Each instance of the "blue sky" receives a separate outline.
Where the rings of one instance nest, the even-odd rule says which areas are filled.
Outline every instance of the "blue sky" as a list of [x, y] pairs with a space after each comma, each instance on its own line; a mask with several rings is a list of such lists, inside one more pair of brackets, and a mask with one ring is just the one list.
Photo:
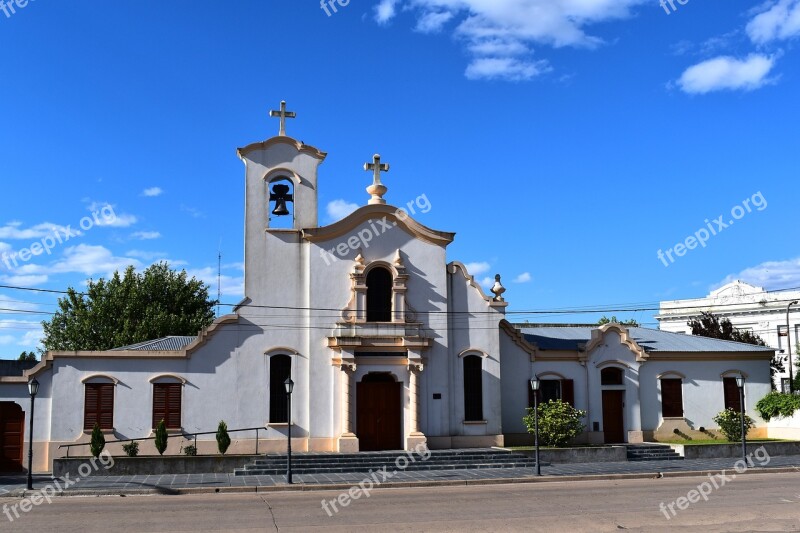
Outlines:
[[[377, 151], [390, 163], [388, 202], [400, 205], [425, 194], [432, 208], [416, 218], [426, 226], [458, 233], [448, 259], [466, 262], [479, 280], [501, 273], [512, 312], [657, 304], [658, 300], [702, 296], [726, 280], [740, 278], [774, 289], [800, 286], [800, 254], [791, 233], [797, 226], [798, 164], [800, 0], [760, 2], [689, 0], [684, 5], [634, 0], [361, 0], [322, 6], [313, 0], [120, 2], [33, 0], [0, 8], [2, 99], [0, 106], [0, 255], [18, 252], [51, 235], [54, 227], [77, 229], [82, 219], [110, 205], [115, 217], [84, 221], [89, 229], [18, 265], [0, 263], [0, 284], [60, 290], [133, 264], [141, 268], [163, 258], [216, 286], [217, 251], [223, 254], [223, 302], [235, 303], [242, 297], [243, 169], [234, 149], [277, 134], [278, 124], [267, 115], [284, 98], [299, 116], [288, 124], [288, 134], [330, 153], [320, 174], [320, 221], [327, 224], [369, 198], [364, 190], [371, 178], [360, 167]], [[56, 308], [54, 296], [0, 288], [0, 308], [32, 311], [27, 313], [0, 312], [0, 354], [9, 357], [36, 346], [42, 320]], [[600, 315], [512, 314], [514, 320], [588, 322]], [[613, 313], [654, 325], [652, 312]], [[709, 232], [704, 248], [695, 241]]]

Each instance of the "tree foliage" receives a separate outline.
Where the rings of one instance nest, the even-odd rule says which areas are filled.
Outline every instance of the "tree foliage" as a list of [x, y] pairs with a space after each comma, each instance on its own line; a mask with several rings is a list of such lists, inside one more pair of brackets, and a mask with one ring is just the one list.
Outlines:
[[227, 425], [224, 421], [220, 421], [216, 435], [216, 439], [218, 444], [218, 449], [223, 456], [227, 451], [231, 443], [231, 440], [227, 429]]
[[105, 447], [105, 438], [101, 429], [98, 423], [94, 423], [93, 430], [91, 436], [90, 445], [90, 449], [92, 456], [99, 457]]
[[[587, 412], [576, 409], [567, 403], [560, 400], [551, 400], [546, 403], [539, 404], [537, 409], [538, 413], [538, 420], [539, 440], [545, 446], [561, 447], [566, 445], [572, 440], [583, 432], [585, 427], [581, 420], [586, 417]], [[523, 419], [529, 433], [535, 433], [534, 408], [527, 408], [528, 413]]]
[[158, 424], [155, 431], [155, 437], [154, 442], [156, 449], [162, 456], [167, 447], [168, 439], [168, 435], [165, 422], [163, 418]]
[[[710, 312], [702, 312], [700, 317], [692, 319], [688, 323], [692, 330], [692, 334], [716, 339], [733, 341], [762, 346], [766, 346], [765, 341], [751, 331], [747, 330], [739, 330], [734, 327], [728, 318], [721, 319]], [[777, 374], [784, 371], [784, 366], [781, 357], [776, 355], [772, 360], [770, 370], [773, 377]], [[775, 387], [774, 381], [771, 386]]]
[[167, 263], [161, 261], [138, 274], [131, 265], [121, 276], [118, 271], [109, 279], [89, 280], [85, 294], [69, 288], [65, 297], [59, 299], [57, 312], [49, 321], [43, 322], [44, 332], [43, 344], [46, 350], [76, 351], [81, 350], [105, 350], [172, 335], [195, 335], [213, 322], [216, 302], [209, 300], [208, 287], [195, 278], [189, 279], [185, 271], [178, 272], [171, 269]]
[[33, 351], [28, 352], [24, 351], [22, 351], [18, 359], [18, 361], [37, 361], [38, 359], [36, 355]]
[[635, 319], [631, 319], [622, 321], [618, 320], [616, 316], [612, 316], [611, 319], [604, 315], [598, 322], [597, 325], [604, 325], [610, 323], [615, 323], [623, 325], [635, 327], [639, 327], [640, 325]]
[[763, 419], [768, 422], [772, 419], [792, 417], [795, 411], [800, 410], [800, 396], [773, 391], [768, 394], [757, 402], [755, 408]]

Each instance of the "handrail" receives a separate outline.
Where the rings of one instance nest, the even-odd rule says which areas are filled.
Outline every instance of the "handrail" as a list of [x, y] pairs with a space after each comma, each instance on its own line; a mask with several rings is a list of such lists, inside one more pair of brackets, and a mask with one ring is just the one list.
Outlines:
[[[263, 427], [242, 428], [226, 430], [229, 433], [233, 433], [247, 431], [256, 431], [256, 447], [255, 454], [258, 455], [259, 441], [259, 431], [267, 429], [264, 425]], [[181, 437], [193, 436], [195, 450], [197, 445], [197, 435], [207, 435], [216, 434], [218, 431], [196, 432], [187, 432], [182, 430], [180, 434]], [[120, 439], [105, 441], [106, 444], [120, 443], [121, 442], [125, 443], [137, 441], [142, 441], [155, 440], [155, 436], [150, 437], [146, 437], [126, 439]], [[65, 448], [67, 449], [67, 453], [66, 458], [69, 458], [69, 452], [71, 447], [87, 446], [91, 445], [91, 442], [82, 443], [64, 444], [58, 446], [58, 449]], [[247, 455], [245, 454], [232, 454], [235, 455]]]

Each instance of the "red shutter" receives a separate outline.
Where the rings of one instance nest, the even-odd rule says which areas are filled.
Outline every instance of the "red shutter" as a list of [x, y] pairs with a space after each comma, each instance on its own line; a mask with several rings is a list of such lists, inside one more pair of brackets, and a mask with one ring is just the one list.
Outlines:
[[84, 430], [92, 430], [96, 422], [99, 424], [101, 429], [108, 430], [113, 429], [114, 388], [114, 384], [105, 384], [91, 383], [85, 385], [84, 424]]
[[573, 407], [575, 407], [574, 392], [574, 380], [569, 379], [561, 380], [561, 396], [562, 401], [568, 404]]
[[682, 379], [661, 379], [662, 410], [662, 415], [664, 418], [675, 417], [683, 417], [682, 390]]
[[165, 420], [165, 424], [168, 429], [181, 429], [181, 403], [182, 385], [170, 383], [163, 384], [158, 383], [154, 384], [153, 407], [153, 428], [155, 428], [161, 420]]
[[740, 392], [735, 378], [723, 378], [724, 394], [725, 409], [731, 408], [737, 412], [741, 412]]

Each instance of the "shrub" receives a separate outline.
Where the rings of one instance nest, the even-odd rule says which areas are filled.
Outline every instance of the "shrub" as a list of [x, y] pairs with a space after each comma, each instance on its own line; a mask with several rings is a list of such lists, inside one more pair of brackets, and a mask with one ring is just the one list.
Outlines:
[[184, 454], [187, 456], [196, 456], [197, 454], [197, 450], [196, 446], [192, 445], [189, 445], [184, 447]]
[[135, 441], [131, 441], [129, 444], [125, 444], [122, 446], [123, 450], [128, 457], [134, 457], [138, 456], [139, 450], [139, 443]]
[[[733, 409], [729, 408], [717, 415], [712, 419], [720, 426], [720, 431], [724, 434], [728, 441], [735, 442], [742, 440], [741, 421], [741, 414]], [[745, 414], [744, 418], [745, 434], [755, 425], [754, 420]]]
[[105, 446], [105, 439], [101, 429], [98, 423], [95, 423], [93, 429], [91, 437], [90, 448], [91, 452], [94, 457], [99, 457], [103, 450]]
[[168, 436], [166, 428], [165, 421], [162, 419], [158, 424], [155, 433], [155, 446], [160, 455], [164, 455], [163, 454], [167, 447]]
[[[586, 417], [587, 412], [579, 410], [560, 400], [552, 400], [538, 406], [538, 426], [540, 443], [546, 446], [562, 447], [583, 432], [586, 426], [582, 423], [582, 419]], [[529, 433], [534, 433], [534, 408], [527, 408], [528, 413], [523, 419]]]
[[231, 443], [231, 440], [228, 434], [227, 425], [224, 421], [220, 421], [216, 435], [216, 439], [218, 444], [218, 448], [221, 454], [224, 455], [228, 449]]
[[759, 414], [765, 421], [769, 421], [773, 418], [787, 418], [792, 416], [796, 410], [800, 410], [800, 396], [777, 392], [773, 391], [757, 402], [755, 407]]

